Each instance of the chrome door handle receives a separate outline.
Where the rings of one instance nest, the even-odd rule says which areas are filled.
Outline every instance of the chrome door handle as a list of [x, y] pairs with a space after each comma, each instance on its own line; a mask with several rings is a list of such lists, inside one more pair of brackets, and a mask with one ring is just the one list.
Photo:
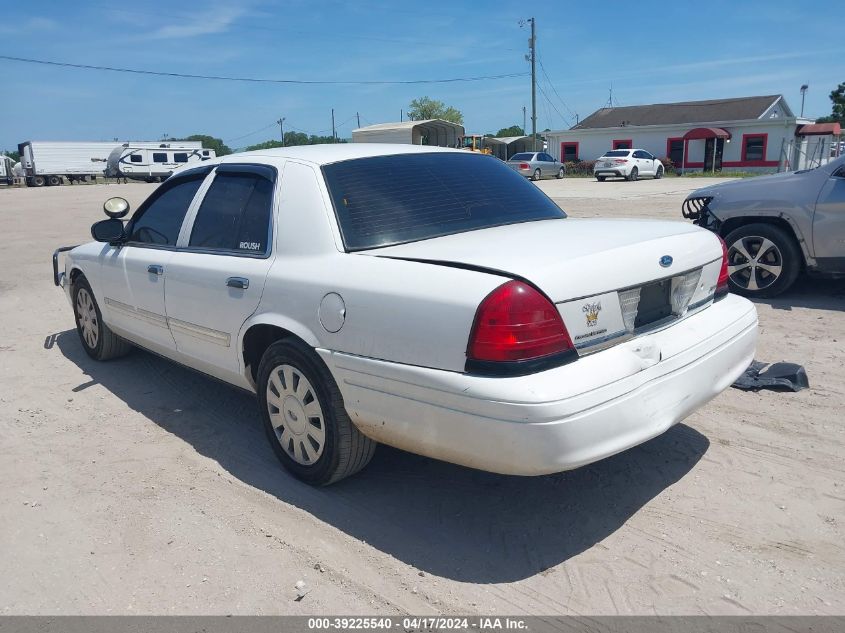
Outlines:
[[246, 289], [249, 287], [249, 281], [247, 278], [239, 277], [229, 277], [226, 281], [226, 285], [231, 288]]
[[154, 265], [150, 264], [152, 265], [148, 265], [147, 269], [148, 273], [158, 275], [162, 275], [164, 270], [162, 265]]

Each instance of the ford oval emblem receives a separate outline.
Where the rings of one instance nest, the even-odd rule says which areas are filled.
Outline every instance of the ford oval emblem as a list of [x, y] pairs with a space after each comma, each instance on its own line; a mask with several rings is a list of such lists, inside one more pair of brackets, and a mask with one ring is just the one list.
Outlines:
[[673, 261], [672, 257], [668, 255], [665, 255], [660, 258], [659, 263], [661, 267], [667, 268], [672, 265]]

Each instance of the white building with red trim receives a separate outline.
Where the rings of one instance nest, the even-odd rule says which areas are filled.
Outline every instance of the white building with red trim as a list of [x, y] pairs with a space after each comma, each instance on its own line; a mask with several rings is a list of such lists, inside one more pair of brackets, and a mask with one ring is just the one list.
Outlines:
[[679, 171], [782, 171], [800, 169], [824, 163], [840, 153], [840, 124], [815, 124], [810, 120], [796, 117], [781, 94], [716, 100], [603, 108], [590, 115], [573, 128], [545, 133], [549, 152], [562, 161], [594, 160], [610, 149], [635, 148], [644, 149], [661, 158], [668, 157]]

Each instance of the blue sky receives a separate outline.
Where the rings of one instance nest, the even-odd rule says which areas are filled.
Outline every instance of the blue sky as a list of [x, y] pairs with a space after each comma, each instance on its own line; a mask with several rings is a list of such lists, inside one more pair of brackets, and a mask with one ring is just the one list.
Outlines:
[[[332, 0], [162, 2], [28, 0], [5, 3], [0, 24], [0, 55], [170, 72], [310, 80], [398, 80], [464, 77], [526, 72], [527, 28], [520, 28], [519, 20], [530, 16], [528, 3], [439, 1], [402, 3], [385, 0], [336, 1]], [[711, 0], [694, 5], [681, 2], [534, 2], [538, 31], [538, 128], [564, 129], [606, 103], [611, 84], [615, 102], [622, 105], [782, 93], [796, 112], [800, 107], [799, 85], [810, 83], [804, 114], [818, 117], [830, 113], [829, 92], [845, 78], [845, 42], [827, 30], [811, 36], [806, 16], [831, 16], [830, 2], [732, 1]], [[219, 136], [235, 148], [278, 137], [277, 117], [286, 117], [286, 129], [325, 134], [331, 129], [331, 107], [335, 108], [339, 136], [350, 137], [359, 111], [362, 124], [394, 121], [413, 98], [426, 94], [461, 109], [468, 131], [483, 133], [522, 122], [522, 106], [530, 107], [530, 85], [528, 76], [476, 82], [418, 85], [316, 86], [242, 83], [148, 76], [32, 65], [0, 60], [0, 148], [12, 149], [22, 140], [148, 140], [199, 133]]]

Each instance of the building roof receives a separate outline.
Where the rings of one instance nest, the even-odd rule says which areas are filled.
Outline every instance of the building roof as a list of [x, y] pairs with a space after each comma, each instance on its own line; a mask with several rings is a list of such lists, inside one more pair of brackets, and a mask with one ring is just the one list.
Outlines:
[[458, 128], [462, 131], [464, 129], [462, 125], [439, 119], [430, 119], [428, 120], [413, 120], [398, 122], [383, 123], [366, 126], [353, 130], [353, 133], [358, 132], [383, 131], [388, 130], [402, 130], [412, 128], [419, 125], [430, 124], [440, 124], [453, 127]]
[[[571, 129], [611, 128], [617, 127], [699, 123], [759, 119], [777, 102], [784, 100], [780, 94], [726, 99], [603, 108], [596, 111]], [[792, 115], [791, 110], [783, 103], [785, 114]]]

